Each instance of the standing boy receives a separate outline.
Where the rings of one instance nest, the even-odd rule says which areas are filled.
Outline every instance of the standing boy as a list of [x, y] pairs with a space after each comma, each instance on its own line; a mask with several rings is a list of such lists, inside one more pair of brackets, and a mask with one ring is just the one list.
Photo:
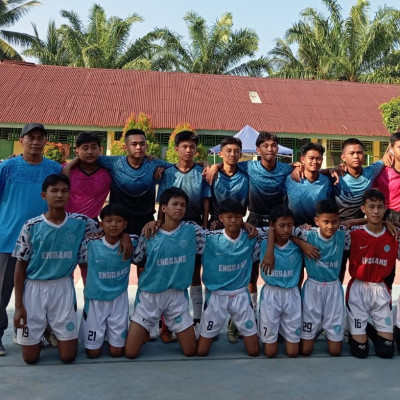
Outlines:
[[317, 202], [332, 197], [332, 185], [329, 178], [319, 172], [321, 168], [323, 160], [324, 148], [321, 144], [309, 142], [301, 148], [301, 156], [300, 161], [304, 168], [303, 174], [304, 178], [297, 183], [289, 174], [286, 179], [286, 188], [289, 208], [293, 211], [295, 218], [295, 225], [298, 226], [306, 223], [310, 225], [315, 225], [314, 216], [315, 218], [315, 206]]
[[[301, 355], [308, 356], [313, 352], [315, 339], [318, 329], [322, 329], [326, 332], [329, 354], [336, 357], [341, 354], [344, 331], [344, 319], [345, 315], [343, 290], [339, 278], [340, 268], [345, 241], [346, 234], [344, 229], [339, 230], [339, 208], [333, 200], [326, 199], [317, 203], [315, 210], [315, 223], [319, 229], [306, 230], [299, 228], [295, 228], [295, 235], [315, 247], [319, 249], [320, 257], [316, 259], [305, 257], [305, 264], [308, 277], [302, 288], [302, 308]], [[293, 238], [296, 244], [299, 243]]]
[[[364, 217], [361, 210], [362, 200], [362, 196], [365, 191], [371, 188], [375, 179], [379, 174], [385, 164], [380, 160], [365, 168], [362, 167], [364, 160], [364, 147], [360, 140], [355, 138], [349, 138], [343, 142], [341, 158], [346, 166], [346, 173], [339, 177], [339, 181], [333, 187], [334, 198], [339, 207], [339, 213], [340, 221], [346, 221], [350, 219], [356, 219]], [[339, 279], [343, 283], [349, 252], [345, 249], [343, 256]]]
[[[121, 357], [123, 354], [128, 325], [129, 304], [128, 299], [128, 288], [131, 259], [125, 260], [119, 250], [120, 241], [127, 224], [126, 217], [126, 210], [118, 204], [109, 204], [100, 211], [100, 225], [105, 235], [101, 238], [88, 241], [86, 258], [88, 266], [88, 282], [84, 290], [85, 304], [81, 324], [81, 333], [87, 355], [91, 358], [96, 358], [100, 356], [105, 338], [107, 335], [109, 346], [109, 352], [112, 357]], [[132, 240], [137, 241], [137, 236], [131, 235]]]
[[[178, 133], [175, 137], [175, 150], [179, 157], [178, 163], [165, 171], [160, 184], [158, 194], [158, 199], [167, 188], [173, 187], [177, 187], [183, 190], [187, 195], [189, 199], [183, 221], [193, 221], [204, 228], [207, 227], [209, 212], [209, 199], [211, 196], [210, 187], [203, 177], [202, 173], [203, 171], [202, 167], [194, 163], [194, 158], [197, 152], [197, 146], [199, 142], [198, 136], [195, 132], [185, 130]], [[196, 256], [195, 266], [192, 283], [190, 287], [190, 296], [193, 307], [193, 324], [199, 324], [203, 305], [203, 299], [200, 273], [201, 269], [201, 255]], [[159, 210], [159, 220], [162, 216], [162, 210]]]
[[[71, 168], [72, 163], [66, 165], [63, 169], [63, 173], [69, 176], [71, 184], [70, 196], [66, 208], [67, 212], [81, 213], [93, 219], [97, 219], [110, 190], [111, 177], [107, 169], [100, 167], [97, 163], [101, 148], [100, 145], [100, 138], [93, 132], [81, 132], [76, 139], [76, 153], [79, 160], [79, 164]], [[87, 268], [83, 265], [79, 265], [84, 286], [86, 284]]]
[[61, 172], [61, 166], [57, 163], [42, 156], [43, 151], [47, 138], [47, 133], [43, 125], [38, 123], [28, 123], [21, 129], [20, 142], [23, 148], [23, 154], [0, 163], [0, 356], [7, 354], [2, 344], [2, 338], [8, 326], [8, 319], [6, 309], [14, 287], [14, 273], [16, 260], [11, 254], [15, 246], [18, 236], [25, 221], [47, 211], [47, 204], [40, 197], [42, 182], [48, 175]]
[[248, 175], [238, 169], [238, 162], [242, 155], [242, 141], [238, 138], [229, 136], [221, 140], [219, 156], [223, 161], [222, 168], [218, 170], [215, 180], [212, 182], [211, 191], [212, 196], [210, 209], [211, 213], [209, 224], [210, 229], [219, 229], [223, 228], [222, 224], [219, 219], [220, 211], [219, 206], [223, 200], [232, 199], [241, 202], [243, 217], [247, 211], [249, 187]]
[[155, 213], [155, 189], [156, 181], [153, 176], [157, 167], [170, 168], [171, 164], [159, 159], [150, 161], [145, 157], [147, 146], [145, 132], [139, 129], [130, 129], [125, 134], [125, 148], [128, 152], [128, 156], [99, 156], [98, 164], [108, 169], [112, 177], [110, 195], [110, 204], [117, 203], [122, 205], [127, 208], [128, 212], [127, 219], [128, 223], [126, 229], [128, 233], [139, 235], [144, 225], [148, 222], [154, 220], [153, 214]]
[[[298, 285], [303, 259], [301, 249], [290, 240], [294, 223], [293, 212], [286, 206], [275, 206], [270, 215], [270, 228], [268, 234], [268, 241], [273, 240], [274, 244], [273, 252], [276, 266], [271, 270], [268, 265], [261, 269], [261, 275], [265, 283], [262, 289], [260, 297], [259, 336], [264, 345], [264, 352], [267, 357], [275, 357], [278, 350], [278, 333], [282, 334], [286, 344], [286, 352], [289, 357], [297, 357], [299, 350], [301, 323], [301, 300]], [[261, 259], [265, 255], [268, 243], [264, 240], [261, 244]]]
[[53, 174], [45, 179], [42, 186], [42, 198], [48, 203], [48, 211], [41, 215], [26, 222], [22, 229], [13, 254], [17, 259], [15, 274], [15, 305], [14, 324], [18, 329], [18, 343], [22, 345], [22, 355], [25, 362], [32, 365], [38, 361], [41, 350], [41, 340], [47, 324], [51, 326], [52, 330], [58, 341], [58, 349], [61, 360], [67, 363], [74, 361], [77, 353], [77, 339], [78, 335], [75, 291], [71, 275], [77, 263], [82, 261], [85, 235], [96, 230], [95, 222], [84, 215], [66, 213], [65, 208], [68, 198], [70, 185], [69, 180], [65, 175]]
[[182, 221], [185, 214], [188, 197], [184, 191], [178, 188], [173, 187], [164, 191], [160, 198], [160, 206], [165, 216], [164, 220], [153, 239], [147, 239], [142, 235], [139, 240], [135, 253], [135, 262], [139, 262], [147, 256], [145, 268], [139, 279], [134, 311], [130, 318], [131, 322], [125, 347], [125, 354], [127, 358], [136, 358], [151, 329], [159, 322], [160, 316], [164, 315], [165, 322], [168, 328], [175, 333], [185, 356], [193, 356], [196, 351], [196, 342], [193, 325], [193, 321], [189, 311], [189, 305], [187, 297], [187, 291], [192, 279], [194, 267], [195, 255], [201, 253], [201, 248], [204, 244], [204, 237], [202, 229], [196, 224]]
[[[394, 236], [389, 233], [383, 224], [383, 217], [386, 211], [384, 194], [376, 189], [370, 189], [363, 194], [361, 210], [367, 218], [367, 224], [359, 229], [353, 230], [350, 234], [351, 242], [350, 246], [349, 269], [351, 279], [347, 287], [346, 297], [347, 317], [347, 322], [350, 333], [349, 341], [351, 354], [356, 357], [361, 358], [367, 357], [369, 352], [368, 335], [374, 343], [376, 354], [383, 358], [390, 358], [394, 355], [393, 336], [393, 325], [391, 305], [391, 294], [383, 280], [392, 272], [399, 249], [398, 243]], [[368, 318], [372, 319], [373, 325], [367, 324]]]
[[203, 269], [203, 281], [208, 291], [205, 310], [203, 313], [200, 325], [200, 334], [196, 355], [203, 356], [207, 355], [214, 339], [222, 328], [225, 322], [227, 312], [231, 315], [232, 320], [242, 334], [247, 353], [251, 356], [257, 356], [259, 352], [259, 347], [256, 321], [249, 297], [248, 286], [253, 262], [259, 259], [259, 240], [255, 238], [250, 239], [248, 233], [242, 229], [243, 217], [243, 208], [239, 201], [228, 199], [219, 203], [219, 219], [225, 229], [207, 233], [202, 257]]

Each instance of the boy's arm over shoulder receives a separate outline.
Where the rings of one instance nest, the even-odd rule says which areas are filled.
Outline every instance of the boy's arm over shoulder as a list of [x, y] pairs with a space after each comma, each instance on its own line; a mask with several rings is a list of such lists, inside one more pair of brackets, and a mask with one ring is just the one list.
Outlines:
[[134, 252], [133, 259], [135, 263], [139, 263], [141, 261], [145, 259], [146, 253], [146, 239], [144, 235], [142, 233], [138, 240], [137, 245]]
[[12, 255], [14, 257], [18, 260], [29, 262], [31, 258], [32, 253], [31, 232], [31, 228], [34, 220], [29, 220], [24, 224], [22, 228], [14, 249]]
[[209, 232], [205, 229], [204, 229], [199, 225], [192, 221], [189, 221], [181, 223], [184, 225], [186, 224], [194, 226], [195, 230], [196, 238], [196, 254], [200, 254], [199, 255], [203, 254], [204, 249], [206, 240], [206, 233]]

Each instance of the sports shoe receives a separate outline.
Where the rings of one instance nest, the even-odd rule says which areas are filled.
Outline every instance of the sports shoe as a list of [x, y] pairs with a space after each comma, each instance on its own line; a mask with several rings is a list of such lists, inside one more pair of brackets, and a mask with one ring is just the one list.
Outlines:
[[14, 329], [13, 339], [13, 343], [18, 345], [19, 344], [17, 338], [17, 331], [18, 330]]
[[46, 341], [53, 347], [57, 347], [58, 345], [58, 341], [54, 334], [51, 330], [50, 326], [48, 325], [45, 330], [43, 336]]
[[0, 343], [0, 356], [2, 356], [6, 355], [6, 352], [4, 347], [1, 341]]
[[227, 333], [228, 339], [230, 343], [236, 343], [238, 342], [239, 334], [238, 330], [232, 319], [229, 319], [227, 329]]

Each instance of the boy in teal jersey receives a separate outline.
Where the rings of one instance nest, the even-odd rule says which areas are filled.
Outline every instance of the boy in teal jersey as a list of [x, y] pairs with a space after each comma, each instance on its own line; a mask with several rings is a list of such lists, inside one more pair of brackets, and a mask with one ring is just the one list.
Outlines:
[[[127, 224], [125, 207], [117, 204], [109, 204], [100, 211], [100, 225], [104, 233], [102, 238], [88, 240], [85, 259], [88, 265], [88, 280], [84, 290], [85, 304], [82, 317], [80, 334], [82, 338], [88, 358], [96, 358], [100, 356], [106, 334], [108, 339], [110, 356], [120, 358], [123, 354], [128, 326], [129, 303], [127, 291], [128, 287], [131, 259], [125, 260], [119, 250], [120, 241]], [[130, 235], [133, 243], [137, 242], [137, 235]]]
[[[203, 168], [194, 162], [194, 158], [197, 152], [197, 146], [199, 142], [199, 138], [197, 134], [191, 131], [184, 130], [178, 133], [175, 137], [175, 150], [179, 158], [178, 163], [165, 171], [160, 184], [158, 194], [158, 200], [166, 189], [173, 186], [184, 190], [189, 199], [183, 221], [193, 221], [206, 229], [209, 215], [209, 200], [211, 196], [210, 186], [202, 176]], [[201, 270], [201, 257], [196, 255], [195, 267], [192, 282], [190, 288], [190, 296], [193, 306], [193, 320], [194, 324], [199, 323], [201, 315], [203, 303], [203, 299], [200, 272]], [[164, 329], [161, 338], [169, 338]], [[162, 219], [162, 210], [159, 209], [159, 219]]]
[[58, 349], [61, 360], [67, 363], [74, 361], [77, 354], [77, 339], [78, 335], [75, 292], [71, 275], [78, 262], [82, 262], [86, 235], [98, 231], [95, 222], [84, 215], [65, 213], [65, 207], [68, 200], [70, 185], [69, 180], [65, 175], [53, 174], [45, 179], [42, 186], [42, 198], [47, 202], [48, 208], [47, 212], [26, 222], [22, 229], [13, 253], [17, 260], [15, 275], [15, 305], [14, 324], [18, 329], [17, 337], [18, 343], [22, 345], [22, 353], [24, 361], [29, 364], [33, 364], [38, 361], [41, 350], [41, 341], [47, 322], [51, 327], [58, 341]]
[[201, 253], [201, 248], [204, 244], [204, 236], [202, 228], [194, 223], [181, 221], [185, 214], [188, 197], [182, 189], [173, 187], [164, 191], [160, 199], [160, 205], [165, 217], [153, 239], [147, 239], [142, 235], [139, 240], [135, 253], [134, 261], [138, 262], [146, 258], [145, 268], [139, 279], [134, 313], [129, 317], [131, 321], [125, 347], [125, 354], [127, 358], [136, 358], [151, 329], [159, 322], [160, 316], [164, 315], [165, 322], [168, 328], [175, 333], [184, 355], [193, 356], [196, 351], [196, 340], [187, 295], [187, 289], [191, 283], [194, 269], [195, 255]]
[[[305, 257], [305, 264], [308, 277], [302, 288], [302, 325], [300, 350], [302, 355], [307, 356], [313, 352], [315, 339], [318, 330], [323, 329], [326, 333], [329, 353], [333, 356], [340, 356], [342, 348], [344, 329], [344, 319], [345, 315], [343, 290], [339, 278], [342, 256], [345, 245], [349, 238], [344, 226], [339, 224], [339, 208], [333, 200], [326, 199], [317, 203], [315, 210], [316, 215], [314, 219], [317, 227], [310, 230], [295, 228], [294, 236], [303, 240], [319, 249], [320, 257], [316, 259]], [[295, 243], [302, 247], [302, 240], [292, 239]]]
[[[265, 267], [262, 266], [261, 273], [264, 283], [260, 297], [259, 336], [264, 345], [264, 352], [267, 357], [275, 357], [278, 350], [278, 333], [282, 334], [286, 344], [286, 352], [289, 357], [297, 357], [299, 350], [301, 323], [301, 300], [298, 285], [303, 258], [300, 248], [290, 240], [294, 223], [294, 217], [292, 212], [287, 206], [276, 206], [270, 214], [270, 229], [268, 233], [268, 242], [273, 241], [274, 245], [273, 250], [275, 261], [274, 269], [266, 262]], [[260, 258], [264, 257], [267, 247], [271, 249], [271, 243], [264, 241], [261, 244], [261, 253]]]
[[200, 325], [200, 335], [197, 350], [197, 356], [207, 356], [214, 339], [224, 325], [227, 312], [231, 315], [232, 320], [242, 334], [247, 353], [252, 356], [257, 356], [259, 352], [259, 347], [256, 322], [247, 287], [249, 282], [253, 262], [259, 259], [259, 249], [260, 239], [250, 238], [247, 232], [242, 229], [243, 219], [243, 208], [239, 201], [228, 199], [219, 203], [219, 219], [223, 226], [223, 230], [207, 232], [202, 258], [203, 268], [203, 281], [208, 291], [206, 303]]

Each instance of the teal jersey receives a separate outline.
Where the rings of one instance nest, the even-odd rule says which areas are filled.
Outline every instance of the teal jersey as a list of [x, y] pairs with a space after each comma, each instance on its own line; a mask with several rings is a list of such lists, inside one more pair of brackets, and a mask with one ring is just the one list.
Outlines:
[[238, 169], [234, 175], [229, 176], [223, 171], [219, 170], [217, 175], [211, 187], [211, 191], [212, 199], [211, 203], [212, 207], [212, 216], [219, 216], [219, 205], [223, 200], [232, 199], [239, 201], [243, 209], [243, 215], [246, 215], [248, 202], [249, 185], [248, 180], [248, 175]]
[[253, 261], [259, 260], [260, 246], [260, 239], [256, 238], [249, 238], [248, 233], [242, 229], [237, 239], [233, 239], [226, 235], [225, 230], [207, 232], [205, 238], [205, 245], [202, 257], [203, 272], [202, 279], [205, 286], [209, 291], [220, 290], [230, 291], [239, 289], [249, 284]]
[[144, 270], [139, 278], [138, 286], [138, 290], [157, 293], [170, 289], [183, 290], [187, 289], [191, 285], [194, 268], [196, 253], [201, 254], [204, 243], [204, 230], [196, 224], [191, 222], [181, 222], [179, 226], [174, 231], [168, 232], [161, 229], [155, 234], [154, 238], [147, 239], [142, 235], [139, 239], [134, 258], [135, 264], [146, 258], [146, 262]]
[[13, 256], [20, 260], [29, 262], [26, 272], [27, 279], [36, 280], [53, 280], [62, 278], [71, 275], [77, 264], [84, 261], [84, 254], [86, 245], [85, 240], [86, 235], [98, 231], [94, 221], [82, 214], [76, 214], [66, 213], [64, 221], [60, 224], [55, 224], [47, 220], [44, 214], [29, 220], [24, 224], [14, 250]]
[[249, 179], [249, 211], [261, 215], [269, 215], [271, 211], [274, 207], [283, 203], [286, 201], [286, 189], [285, 185], [286, 177], [292, 172], [293, 168], [288, 164], [277, 162], [274, 168], [270, 171], [265, 168], [260, 161], [246, 161], [238, 163], [239, 169], [246, 173]]
[[332, 199], [332, 185], [330, 179], [326, 176], [319, 174], [318, 178], [312, 182], [306, 179], [303, 179], [299, 182], [294, 181], [292, 177], [289, 174], [286, 179], [286, 186], [288, 202], [288, 207], [293, 211], [295, 218], [295, 225], [301, 225], [305, 223], [312, 225], [315, 225], [314, 219], [315, 215], [315, 206], [317, 202], [326, 199]]
[[[268, 276], [262, 269], [261, 271], [261, 275], [265, 283], [274, 286], [285, 288], [291, 288], [298, 285], [301, 269], [302, 267], [303, 255], [300, 248], [291, 241], [290, 240], [282, 247], [275, 245], [274, 247], [275, 267]], [[267, 240], [263, 240], [261, 244], [261, 249], [260, 260], [264, 257], [267, 247]]]
[[339, 177], [339, 182], [333, 186], [333, 192], [335, 200], [339, 207], [340, 220], [347, 220], [355, 218], [363, 218], [363, 214], [359, 207], [362, 205], [362, 196], [365, 191], [371, 188], [375, 179], [384, 167], [383, 161], [378, 161], [367, 167], [362, 169], [361, 176], [355, 177], [348, 173]]
[[185, 172], [181, 171], [175, 166], [166, 170], [163, 175], [160, 184], [157, 197], [158, 202], [162, 193], [167, 189], [173, 186], [177, 187], [185, 191], [189, 198], [189, 201], [187, 205], [185, 216], [185, 220], [193, 220], [197, 221], [204, 214], [203, 205], [203, 199], [211, 197], [211, 192], [210, 185], [205, 180], [202, 175], [203, 169], [201, 166], [195, 164], [189, 171]]
[[[88, 271], [86, 283], [84, 290], [85, 299], [111, 301], [127, 290], [129, 282], [130, 265], [133, 259], [123, 260], [123, 254], [119, 252], [120, 241], [113, 245], [109, 244], [104, 237], [100, 239], [87, 240], [87, 251], [84, 258], [88, 265]], [[130, 235], [134, 248], [137, 243], [137, 235]]]
[[331, 238], [327, 239], [321, 236], [319, 229], [315, 228], [310, 230], [306, 230], [299, 228], [294, 228], [294, 236], [304, 240], [308, 243], [319, 249], [321, 258], [317, 260], [310, 259], [306, 257], [305, 262], [307, 273], [310, 278], [320, 282], [330, 282], [338, 279], [340, 274], [341, 264], [345, 244], [349, 235], [342, 225], [340, 228]]

